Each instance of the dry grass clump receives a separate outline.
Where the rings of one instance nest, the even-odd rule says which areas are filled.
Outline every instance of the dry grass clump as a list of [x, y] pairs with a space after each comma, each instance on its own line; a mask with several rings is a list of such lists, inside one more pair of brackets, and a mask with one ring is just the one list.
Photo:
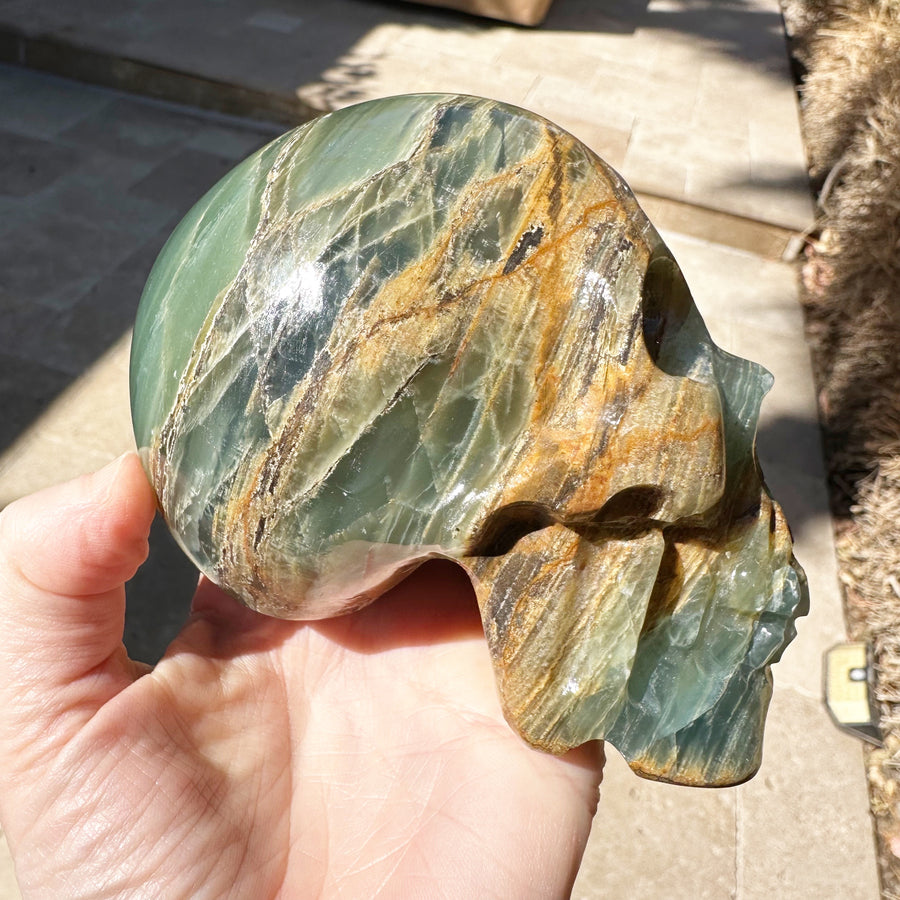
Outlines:
[[884, 748], [869, 750], [867, 762], [872, 812], [875, 818], [884, 898], [900, 898], [900, 526], [900, 444], [881, 448], [882, 457], [875, 472], [859, 488], [859, 500], [852, 510], [854, 524], [838, 542], [842, 581], [845, 588], [852, 625], [858, 633], [872, 641], [878, 666], [876, 691], [882, 711], [881, 726], [885, 739]]
[[838, 530], [837, 545], [851, 634], [873, 642], [877, 666], [877, 694], [882, 706], [885, 747], [868, 755], [872, 809], [877, 822], [884, 897], [900, 898], [900, 0], [785, 0], [785, 15], [800, 62], [806, 70], [803, 86], [803, 124], [813, 179], [820, 187], [819, 238], [809, 246], [803, 272], [804, 299], [820, 390], [820, 406]]
[[803, 87], [804, 107], [804, 133], [807, 141], [812, 175], [823, 177], [844, 161], [858, 139], [864, 139], [868, 121], [877, 106], [899, 101], [897, 76], [900, 71], [900, 4], [895, 0], [848, 0], [826, 3], [817, 0], [813, 3], [815, 27], [808, 37], [807, 65], [808, 73]]
[[[873, 103], [867, 104], [847, 148], [834, 162], [822, 193], [823, 227], [803, 272], [824, 395], [823, 414], [831, 466], [840, 493], [837, 511], [844, 515], [855, 497], [857, 482], [876, 469], [881, 460], [890, 459], [900, 437], [900, 186], [900, 24], [899, 20], [895, 54], [889, 58], [894, 72], [882, 70], [885, 87]], [[819, 131], [831, 139], [827, 159], [833, 159], [836, 130], [820, 126]], [[843, 120], [839, 112], [831, 112], [829, 125], [837, 126]], [[831, 79], [820, 87], [829, 95], [836, 87]], [[870, 85], [878, 86], [878, 73], [873, 71]]]

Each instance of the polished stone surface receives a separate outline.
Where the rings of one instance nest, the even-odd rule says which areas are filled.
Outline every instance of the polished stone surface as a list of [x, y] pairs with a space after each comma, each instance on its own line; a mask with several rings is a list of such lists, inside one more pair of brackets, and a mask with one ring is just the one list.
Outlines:
[[556, 753], [603, 736], [617, 746], [641, 775], [682, 783], [720, 785], [745, 781], [759, 765], [763, 721], [772, 687], [768, 670], [793, 635], [793, 619], [805, 606], [805, 585], [783, 517], [762, 483], [752, 447], [760, 403], [772, 380], [761, 367], [723, 352], [712, 343], [676, 263], [619, 176], [564, 130], [517, 108], [461, 96], [413, 95], [360, 104], [318, 120], [280, 137], [229, 174], [189, 213], [168, 242], [148, 280], [133, 339], [132, 402], [137, 441], [172, 530], [200, 568], [249, 605], [270, 614], [302, 619], [334, 615], [370, 602], [418, 563], [435, 555], [457, 559], [473, 576], [507, 718], [530, 743]]

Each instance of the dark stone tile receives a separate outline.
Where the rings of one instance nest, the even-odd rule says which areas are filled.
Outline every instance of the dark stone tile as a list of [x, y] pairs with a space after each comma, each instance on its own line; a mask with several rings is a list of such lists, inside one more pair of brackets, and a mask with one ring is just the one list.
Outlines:
[[0, 195], [0, 236], [8, 228], [15, 227], [15, 222], [19, 219], [24, 201], [20, 198], [12, 198], [4, 195]]
[[3, 286], [10, 296], [35, 304], [58, 309], [72, 307], [82, 295], [136, 250], [142, 242], [141, 238], [121, 228], [107, 227], [48, 212], [38, 215], [32, 210], [30, 215], [19, 221], [14, 228], [7, 229], [0, 244], [0, 269]]
[[280, 135], [285, 129], [276, 127], [263, 129], [247, 129], [211, 123], [192, 138], [188, 145], [190, 149], [206, 152], [238, 162]]
[[167, 230], [147, 243], [84, 294], [75, 307], [68, 311], [62, 322], [57, 336], [60, 356], [69, 368], [80, 371], [86, 369], [133, 325], [142, 291], [151, 267], [163, 245], [168, 234]]
[[161, 164], [149, 175], [132, 188], [131, 193], [141, 197], [151, 198], [155, 201], [186, 212], [199, 198], [234, 166], [234, 160], [193, 149], [185, 149]]
[[0, 134], [0, 196], [27, 197], [49, 186], [78, 166], [84, 155], [75, 149], [2, 130]]
[[[141, 240], [147, 239], [158, 231], [178, 209], [178, 205], [167, 204], [165, 198], [154, 198], [150, 193], [141, 198], [133, 193], [130, 185], [119, 189], [105, 176], [102, 166], [97, 165], [59, 181], [36, 199], [32, 206], [32, 214], [48, 218], [56, 217], [70, 222], [73, 231], [84, 225], [101, 230], [132, 235]], [[111, 177], [119, 171], [114, 158], [110, 161]]]
[[[19, 61], [20, 55], [21, 39], [16, 35], [6, 31], [0, 32], [0, 61], [7, 63], [15, 63]], [[0, 13], [2, 13], [2, 7], [0, 7]]]
[[124, 158], [106, 153], [97, 152], [88, 156], [77, 172], [77, 182], [93, 186], [105, 193], [114, 191], [125, 194], [139, 181], [146, 177], [153, 169], [156, 163], [150, 159]]
[[6, 448], [37, 418], [42, 414], [53, 400], [71, 382], [68, 375], [40, 362], [0, 353], [0, 410], [4, 411], [0, 419], [0, 448]]
[[35, 363], [52, 369], [67, 378], [77, 374], [68, 367], [58, 351], [59, 336], [64, 326], [65, 318], [64, 312], [52, 309], [30, 300], [26, 295], [10, 292], [0, 287], [0, 355], [11, 373], [15, 374], [15, 368], [10, 361], [15, 359], [27, 364]]
[[83, 147], [129, 158], [160, 160], [174, 151], [201, 127], [202, 121], [197, 117], [160, 104], [121, 97], [100, 110], [60, 133], [60, 137], [67, 145]]
[[52, 139], [61, 131], [74, 125], [85, 116], [93, 114], [114, 100], [115, 95], [110, 92], [55, 76], [10, 66], [0, 65], [0, 126], [9, 131], [37, 138]]
[[118, 266], [85, 289], [67, 306], [49, 306], [33, 300], [27, 294], [10, 292], [0, 288], [0, 355], [39, 362], [51, 360], [53, 368], [73, 378], [87, 369], [133, 325], [142, 290], [150, 269], [168, 233], [167, 229], [147, 242]]

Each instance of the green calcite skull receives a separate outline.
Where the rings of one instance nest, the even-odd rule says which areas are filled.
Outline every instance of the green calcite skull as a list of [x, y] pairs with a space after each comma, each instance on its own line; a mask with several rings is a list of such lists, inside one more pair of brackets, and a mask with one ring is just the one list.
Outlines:
[[502, 104], [465, 96], [415, 95], [378, 100], [335, 112], [282, 136], [234, 169], [193, 208], [168, 241], [147, 282], [135, 329], [130, 379], [136, 440], [169, 525], [198, 568], [245, 603], [269, 615], [301, 619], [333, 616], [369, 603], [426, 558], [447, 557], [466, 567], [474, 583], [507, 717], [527, 741], [552, 753], [606, 737], [646, 776], [682, 783], [729, 785], [751, 776], [759, 764], [763, 722], [770, 693], [769, 668], [794, 634], [793, 621], [805, 602], [805, 583], [780, 509], [765, 490], [754, 454], [755, 428], [769, 373], [714, 346], [673, 258], [619, 176], [576, 139], [540, 117]]

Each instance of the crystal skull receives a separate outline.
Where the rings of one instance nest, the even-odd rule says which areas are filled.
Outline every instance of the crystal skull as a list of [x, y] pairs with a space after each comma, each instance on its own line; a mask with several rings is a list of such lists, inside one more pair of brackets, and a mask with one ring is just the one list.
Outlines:
[[806, 602], [806, 585], [781, 511], [766, 489], [753, 451], [757, 417], [772, 376], [754, 363], [732, 356], [713, 344], [674, 259], [621, 178], [577, 139], [539, 116], [493, 101], [457, 95], [408, 95], [351, 106], [297, 128], [260, 150], [219, 182], [180, 223], [150, 273], [135, 328], [130, 377], [137, 445], [170, 527], [196, 565], [230, 593], [264, 614], [297, 619], [329, 618], [369, 603], [428, 558], [451, 558], [472, 576], [506, 718], [534, 746], [556, 753], [600, 737], [612, 741], [639, 774], [680, 783], [718, 785], [742, 782], [759, 766], [764, 715], [771, 690], [769, 668], [790, 640]]

